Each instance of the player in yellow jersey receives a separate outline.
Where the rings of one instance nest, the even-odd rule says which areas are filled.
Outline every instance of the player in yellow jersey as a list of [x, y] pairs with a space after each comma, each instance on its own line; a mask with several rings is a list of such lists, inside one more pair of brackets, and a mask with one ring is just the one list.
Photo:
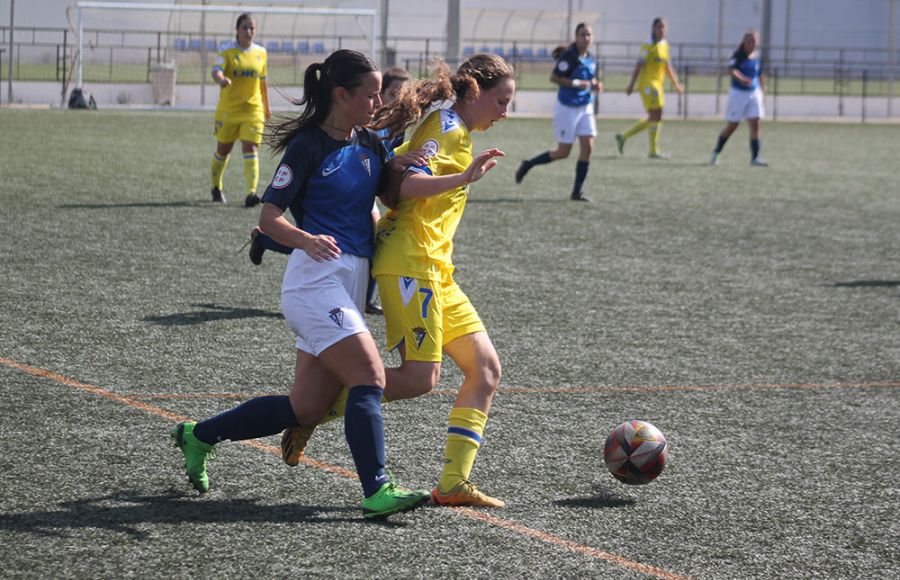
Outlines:
[[[492, 148], [473, 156], [471, 133], [486, 130], [505, 117], [515, 90], [514, 69], [496, 55], [477, 54], [465, 61], [451, 78], [446, 66], [439, 67], [437, 79], [407, 84], [393, 104], [381, 110], [375, 120], [375, 128], [390, 127], [399, 135], [437, 102], [453, 102], [452, 107], [432, 111], [415, 131], [409, 141], [394, 151], [420, 151], [425, 155], [424, 163], [409, 167], [401, 184], [398, 203], [379, 223], [373, 273], [376, 277], [384, 310], [388, 347], [401, 353], [401, 367], [386, 370], [385, 399], [392, 400], [410, 398], [429, 392], [437, 385], [444, 352], [459, 366], [465, 376], [449, 418], [442, 474], [432, 493], [433, 504], [502, 507], [505, 502], [480, 492], [469, 479], [483, 435], [492, 400], [500, 381], [501, 367], [497, 353], [476, 310], [453, 278], [453, 239], [465, 207], [470, 184], [482, 178], [504, 153]], [[297, 464], [312, 430], [293, 429], [285, 431], [282, 442], [283, 458], [290, 464]], [[342, 400], [337, 400], [329, 414], [331, 419], [342, 413]]]
[[683, 94], [684, 90], [680, 83], [671, 63], [668, 43], [665, 38], [667, 30], [667, 21], [661, 17], [653, 20], [651, 41], [641, 46], [639, 59], [634, 68], [632, 76], [626, 90], [627, 96], [632, 93], [636, 85], [648, 115], [646, 119], [640, 121], [624, 132], [615, 136], [619, 155], [623, 154], [625, 142], [631, 137], [644, 130], [648, 129], [650, 145], [649, 159], [666, 159], [667, 157], [659, 151], [659, 144], [662, 114], [664, 103], [664, 80], [667, 75], [678, 94]]
[[256, 32], [256, 21], [250, 13], [244, 13], [238, 17], [236, 27], [236, 42], [226, 44], [218, 54], [211, 72], [213, 80], [222, 88], [215, 113], [215, 134], [217, 142], [211, 169], [212, 188], [211, 193], [213, 202], [225, 203], [222, 179], [229, 155], [236, 140], [240, 139], [243, 158], [243, 167], [246, 189], [245, 206], [250, 207], [257, 205], [261, 200], [256, 192], [259, 180], [258, 148], [262, 140], [265, 121], [270, 115], [266, 78], [267, 74], [267, 53], [265, 48], [252, 42]]

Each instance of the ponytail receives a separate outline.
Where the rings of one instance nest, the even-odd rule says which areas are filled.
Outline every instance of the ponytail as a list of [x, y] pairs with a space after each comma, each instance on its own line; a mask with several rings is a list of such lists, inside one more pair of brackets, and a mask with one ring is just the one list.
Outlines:
[[296, 135], [310, 126], [322, 123], [328, 116], [331, 106], [332, 92], [335, 87], [342, 87], [351, 91], [362, 84], [361, 76], [378, 70], [374, 62], [362, 53], [346, 49], [333, 52], [323, 63], [311, 63], [304, 72], [303, 98], [299, 99], [290, 99], [293, 105], [304, 107], [298, 117], [286, 119], [279, 123], [271, 124], [265, 138], [266, 144], [276, 153], [285, 150]]

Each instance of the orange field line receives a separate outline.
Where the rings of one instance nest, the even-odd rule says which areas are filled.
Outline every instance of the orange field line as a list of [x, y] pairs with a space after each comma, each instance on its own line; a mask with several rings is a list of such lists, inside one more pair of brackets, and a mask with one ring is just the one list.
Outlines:
[[[516, 533], [542, 541], [549, 544], [611, 563], [664, 580], [688, 580], [682, 576], [611, 553], [603, 551], [518, 524], [512, 521], [487, 515], [472, 509], [458, 507], [449, 509], [466, 517], [491, 524]], [[118, 403], [161, 417], [178, 422], [185, 421], [189, 418], [140, 401], [132, 397], [118, 394], [105, 389], [88, 384], [54, 372], [0, 357], [0, 364], [19, 370], [33, 376], [46, 379], [93, 394]], [[356, 473], [346, 469], [306, 457], [300, 459], [307, 465], [351, 479], [357, 479]], [[281, 455], [281, 449], [255, 440], [248, 440], [239, 443], [276, 455]]]
[[[569, 387], [550, 387], [538, 388], [516, 387], [499, 387], [498, 392], [502, 394], [538, 394], [552, 393], [573, 394], [602, 393], [671, 392], [683, 391], [690, 392], [703, 392], [764, 389], [822, 389], [896, 388], [900, 387], [900, 381], [877, 381], [875, 382], [851, 383], [731, 383], [700, 385], [623, 386]], [[154, 394], [136, 394], [131, 396], [141, 399], [178, 399], [201, 398], [226, 398], [241, 399], [270, 394], [272, 393], [196, 393], [174, 394]], [[456, 390], [436, 389], [427, 394], [436, 395], [456, 395]]]

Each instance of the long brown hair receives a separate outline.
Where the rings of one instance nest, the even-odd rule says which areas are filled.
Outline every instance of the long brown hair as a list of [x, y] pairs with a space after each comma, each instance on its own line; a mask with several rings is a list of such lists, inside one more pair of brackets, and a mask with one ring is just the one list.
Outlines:
[[373, 123], [375, 129], [391, 128], [391, 137], [401, 134], [409, 127], [417, 122], [434, 103], [455, 98], [458, 102], [471, 98], [476, 99], [482, 91], [490, 90], [507, 78], [513, 78], [515, 73], [511, 65], [500, 57], [492, 54], [481, 53], [472, 56], [461, 64], [455, 74], [451, 74], [448, 65], [440, 60], [433, 65], [433, 78], [405, 84], [401, 89], [396, 100], [376, 113]]
[[291, 99], [293, 105], [302, 106], [303, 110], [299, 116], [279, 123], [271, 124], [265, 138], [266, 144], [276, 153], [283, 151], [298, 133], [310, 126], [319, 124], [327, 118], [331, 108], [332, 90], [337, 87], [353, 90], [362, 84], [362, 76], [379, 70], [369, 57], [357, 51], [344, 49], [333, 52], [323, 63], [314, 63], [308, 66], [304, 75], [303, 97], [299, 100]]

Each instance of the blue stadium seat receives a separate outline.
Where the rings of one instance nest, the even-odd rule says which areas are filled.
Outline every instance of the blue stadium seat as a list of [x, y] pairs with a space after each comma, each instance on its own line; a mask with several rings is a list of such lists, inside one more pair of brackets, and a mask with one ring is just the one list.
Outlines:
[[175, 38], [173, 45], [175, 50], [179, 51], [183, 51], [187, 49], [187, 40], [183, 38]]
[[218, 48], [219, 52], [220, 52], [226, 49], [229, 45], [231, 41], [223, 41], [219, 43]]
[[463, 50], [463, 55], [467, 57], [473, 55], [477, 52], [476, 51], [474, 46], [465, 46]]
[[325, 46], [323, 42], [315, 42], [312, 48], [314, 53], [318, 54], [322, 54], [326, 52], [326, 50]]
[[523, 60], [533, 60], [534, 56], [533, 48], [529, 47], [525, 47], [519, 50], [519, 58]]
[[282, 52], [290, 54], [295, 52], [295, 47], [293, 42], [289, 41], [284, 41], [281, 46], [281, 50]]
[[309, 42], [305, 41], [300, 41], [298, 44], [297, 49], [298, 53], [303, 54], [308, 54], [310, 50], [310, 47]]
[[281, 51], [280, 44], [276, 41], [268, 41], [265, 46], [267, 52], [273, 53], [277, 53]]
[[190, 39], [188, 43], [188, 50], [193, 51], [201, 51], [202, 45], [200, 39]]
[[207, 39], [206, 44], [206, 50], [209, 51], [217, 51], [217, 44], [215, 40], [216, 39]]
[[493, 51], [497, 56], [505, 57], [505, 53], [503, 47], [495, 47]]
[[540, 47], [537, 52], [537, 58], [540, 59], [550, 59], [551, 57], [549, 50], [545, 47]]

